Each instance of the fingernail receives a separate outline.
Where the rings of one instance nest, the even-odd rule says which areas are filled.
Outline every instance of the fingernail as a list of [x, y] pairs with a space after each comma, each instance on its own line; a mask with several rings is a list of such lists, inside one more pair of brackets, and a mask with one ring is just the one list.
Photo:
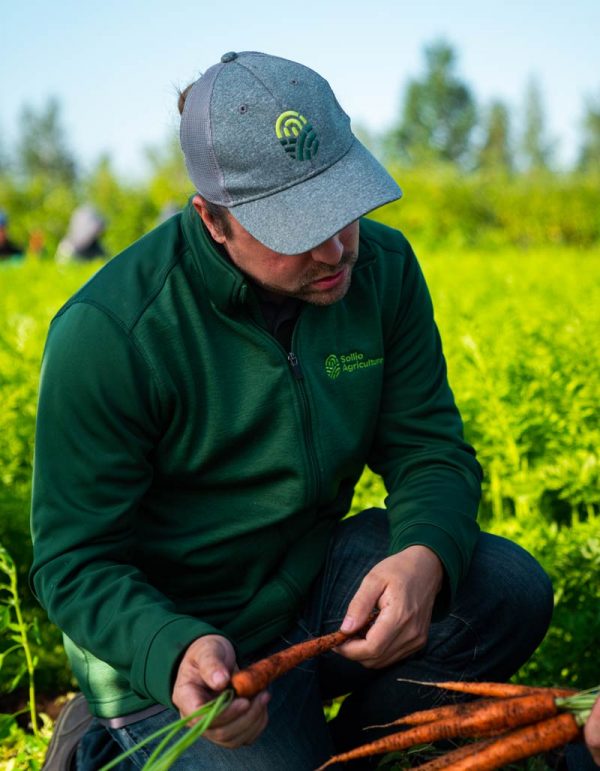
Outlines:
[[216, 689], [222, 688], [226, 685], [228, 678], [226, 674], [222, 671], [217, 671], [213, 673], [211, 678], [213, 687]]
[[344, 619], [340, 628], [341, 632], [348, 633], [352, 632], [355, 626], [355, 622], [353, 618], [347, 615]]

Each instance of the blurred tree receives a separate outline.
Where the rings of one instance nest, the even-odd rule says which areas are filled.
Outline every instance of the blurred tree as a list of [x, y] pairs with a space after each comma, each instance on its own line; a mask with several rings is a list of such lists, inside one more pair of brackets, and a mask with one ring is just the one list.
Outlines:
[[104, 210], [110, 207], [112, 201], [121, 195], [121, 189], [122, 185], [113, 168], [112, 160], [108, 154], [103, 153], [98, 159], [95, 165], [90, 171], [83, 183], [83, 195], [85, 199], [93, 202], [100, 210]]
[[455, 74], [456, 55], [452, 47], [443, 40], [425, 47], [426, 70], [424, 76], [409, 83], [404, 103], [400, 125], [391, 131], [386, 140], [386, 152], [393, 157], [403, 156], [413, 162], [433, 160], [461, 163], [466, 161], [469, 153], [471, 134], [477, 119], [476, 104], [470, 90]]
[[583, 144], [581, 150], [578, 166], [579, 171], [600, 173], [600, 96], [596, 99], [587, 99], [586, 110], [583, 122]]
[[188, 176], [177, 133], [173, 133], [163, 146], [146, 149], [146, 156], [150, 166], [151, 176], [149, 187], [149, 196], [159, 211], [168, 206], [184, 206], [188, 198], [194, 191], [194, 187]]
[[109, 256], [115, 255], [154, 226], [157, 216], [157, 208], [151, 200], [144, 184], [126, 184], [116, 175], [109, 155], [102, 155], [82, 185], [83, 200], [92, 204], [106, 220], [107, 226], [102, 242]]
[[554, 144], [546, 136], [546, 120], [542, 97], [539, 85], [536, 80], [532, 78], [527, 85], [525, 94], [524, 127], [521, 145], [521, 151], [524, 168], [529, 171], [537, 171], [550, 169], [554, 152]]
[[44, 176], [56, 182], [73, 186], [77, 177], [77, 166], [73, 155], [67, 146], [64, 130], [61, 121], [59, 101], [51, 97], [39, 112], [28, 106], [23, 109], [21, 116], [19, 135], [16, 151], [16, 159], [19, 170], [27, 177]]
[[513, 167], [513, 161], [510, 137], [510, 117], [508, 107], [501, 101], [493, 101], [485, 115], [483, 128], [484, 134], [483, 142], [477, 154], [476, 164], [480, 169], [511, 171]]
[[373, 155], [379, 159], [382, 158], [382, 136], [362, 123], [352, 121], [352, 130], [354, 134], [362, 144], [366, 146]]
[[4, 138], [0, 129], [0, 174], [6, 173], [9, 169], [9, 160], [5, 145]]

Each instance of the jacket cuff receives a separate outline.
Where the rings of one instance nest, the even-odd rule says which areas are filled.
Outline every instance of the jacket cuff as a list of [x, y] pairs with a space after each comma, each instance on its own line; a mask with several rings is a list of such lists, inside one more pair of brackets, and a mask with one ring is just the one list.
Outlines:
[[193, 617], [185, 616], [177, 616], [155, 632], [145, 647], [145, 653], [141, 652], [134, 662], [131, 675], [132, 688], [137, 691], [148, 695], [157, 702], [169, 707], [175, 708], [172, 701], [172, 691], [180, 661], [185, 651], [195, 639], [210, 634], [214, 634], [227, 637], [222, 631]]
[[434, 620], [438, 620], [448, 612], [456, 594], [459, 582], [466, 574], [470, 560], [462, 552], [459, 546], [444, 529], [428, 524], [416, 524], [404, 529], [392, 538], [390, 545], [390, 554], [395, 554], [410, 546], [417, 545], [425, 546], [432, 550], [439, 558], [444, 569], [444, 578], [442, 587], [436, 598], [433, 615]]

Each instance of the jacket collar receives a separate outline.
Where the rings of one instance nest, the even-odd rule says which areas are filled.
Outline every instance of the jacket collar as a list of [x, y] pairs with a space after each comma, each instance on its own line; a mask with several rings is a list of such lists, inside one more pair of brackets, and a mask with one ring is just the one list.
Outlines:
[[244, 275], [228, 260], [219, 251], [205, 228], [190, 199], [181, 216], [181, 223], [184, 237], [192, 257], [194, 267], [199, 273], [203, 283], [214, 305], [224, 311], [231, 311], [237, 306], [245, 304], [248, 291], [247, 283]]

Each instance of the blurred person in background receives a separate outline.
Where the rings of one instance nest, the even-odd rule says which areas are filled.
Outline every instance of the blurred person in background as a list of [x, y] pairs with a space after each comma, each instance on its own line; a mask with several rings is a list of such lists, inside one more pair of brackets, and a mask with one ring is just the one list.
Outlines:
[[56, 262], [63, 263], [78, 261], [86, 261], [106, 257], [106, 252], [100, 240], [106, 229], [106, 222], [93, 206], [86, 204], [77, 208], [72, 214], [67, 233], [58, 246], [56, 254]]

